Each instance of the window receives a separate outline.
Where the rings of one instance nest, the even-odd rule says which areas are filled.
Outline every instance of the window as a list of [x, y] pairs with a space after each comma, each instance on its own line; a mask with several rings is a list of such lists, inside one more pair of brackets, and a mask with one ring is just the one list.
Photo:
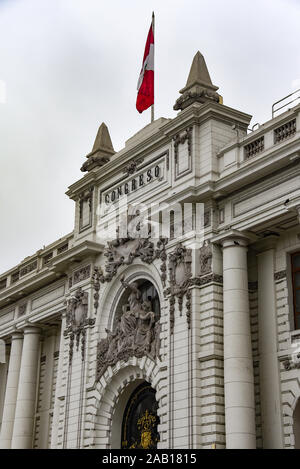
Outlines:
[[295, 329], [300, 329], [300, 252], [293, 254], [292, 255], [291, 259], [292, 271], [293, 293], [294, 316], [294, 321]]

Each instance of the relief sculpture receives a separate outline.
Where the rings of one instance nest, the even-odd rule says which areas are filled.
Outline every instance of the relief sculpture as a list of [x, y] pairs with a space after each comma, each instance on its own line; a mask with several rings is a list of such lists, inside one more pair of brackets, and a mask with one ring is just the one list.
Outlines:
[[124, 288], [130, 291], [127, 302], [122, 308], [122, 314], [112, 332], [106, 328], [107, 337], [98, 342], [97, 365], [97, 374], [98, 380], [102, 375], [108, 366], [113, 366], [120, 360], [128, 360], [131, 356], [141, 357], [145, 355], [153, 359], [159, 357], [160, 339], [160, 322], [151, 308], [151, 301], [142, 298], [142, 294], [136, 282], [129, 284], [125, 280], [123, 275], [120, 280]]

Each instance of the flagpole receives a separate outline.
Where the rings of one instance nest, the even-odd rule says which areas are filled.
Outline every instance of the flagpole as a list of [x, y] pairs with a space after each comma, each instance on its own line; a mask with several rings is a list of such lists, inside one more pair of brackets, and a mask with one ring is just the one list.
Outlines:
[[[154, 10], [152, 13], [152, 26], [154, 41], [154, 45], [155, 43], [155, 39], [154, 35], [155, 31], [155, 19]], [[154, 103], [151, 107], [151, 124], [154, 120]], [[154, 47], [154, 55], [155, 53], [155, 45]], [[154, 86], [155, 84], [155, 76], [154, 78]], [[154, 66], [154, 63], [153, 64]]]

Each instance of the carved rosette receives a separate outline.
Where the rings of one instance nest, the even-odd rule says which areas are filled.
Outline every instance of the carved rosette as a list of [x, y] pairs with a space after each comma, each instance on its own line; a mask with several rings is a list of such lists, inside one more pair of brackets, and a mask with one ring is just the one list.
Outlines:
[[74, 342], [76, 342], [76, 347], [78, 351], [80, 343], [80, 337], [81, 339], [81, 352], [82, 360], [84, 360], [85, 343], [86, 333], [86, 326], [95, 324], [93, 320], [88, 319], [88, 292], [84, 292], [80, 286], [75, 292], [73, 297], [72, 297], [67, 301], [66, 314], [66, 322], [67, 328], [64, 335], [69, 335], [70, 339], [69, 348], [69, 362], [72, 363], [73, 354]]
[[192, 260], [191, 255], [191, 250], [179, 244], [173, 252], [169, 254], [169, 281], [170, 285], [169, 292], [170, 296], [169, 300], [170, 308], [170, 327], [171, 333], [173, 333], [174, 327], [175, 297], [177, 299], [180, 315], [182, 313], [183, 305], [183, 298], [186, 297], [186, 315], [188, 327], [190, 329], [191, 321], [191, 294], [189, 290], [191, 283], [191, 264]]

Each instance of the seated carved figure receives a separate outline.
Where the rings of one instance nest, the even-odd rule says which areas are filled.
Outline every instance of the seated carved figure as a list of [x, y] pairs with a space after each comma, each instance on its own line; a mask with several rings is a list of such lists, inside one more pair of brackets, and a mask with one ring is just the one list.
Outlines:
[[107, 337], [98, 343], [98, 375], [100, 376], [109, 365], [114, 365], [119, 360], [125, 360], [134, 355], [140, 357], [144, 355], [148, 355], [154, 358], [159, 355], [159, 351], [160, 339], [159, 341], [160, 328], [159, 319], [156, 320], [155, 314], [152, 310], [152, 305], [150, 299], [143, 299], [142, 294], [136, 282], [129, 284], [124, 281], [124, 275], [121, 280], [123, 287], [131, 289], [127, 302], [122, 308], [122, 314], [112, 332], [106, 328]]
[[138, 313], [137, 318], [137, 325], [135, 339], [135, 346], [143, 348], [146, 352], [150, 351], [151, 344], [153, 337], [153, 326], [155, 322], [155, 314], [151, 310], [151, 303], [149, 300], [145, 300], [141, 305], [141, 309]]

